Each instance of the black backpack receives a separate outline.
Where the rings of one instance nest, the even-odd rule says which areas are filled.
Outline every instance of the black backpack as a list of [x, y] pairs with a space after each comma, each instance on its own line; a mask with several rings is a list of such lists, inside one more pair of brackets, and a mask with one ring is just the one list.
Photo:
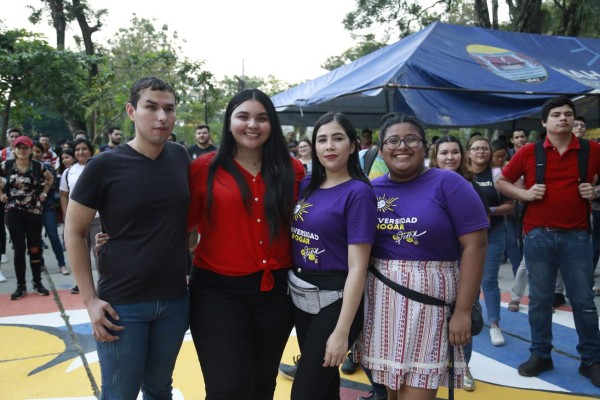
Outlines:
[[[588, 162], [589, 158], [590, 146], [589, 141], [579, 137], [580, 150], [578, 152], [579, 183], [584, 183], [588, 181], [587, 176]], [[539, 141], [535, 143], [534, 153], [535, 155], [536, 171], [535, 184], [543, 184], [544, 182], [546, 166], [546, 154], [543, 145], [545, 141]], [[590, 204], [588, 201], [586, 209], [587, 215], [589, 215], [590, 209]], [[523, 208], [523, 215], [525, 214], [527, 203], [524, 203]], [[590, 232], [591, 230], [589, 217], [587, 219]]]

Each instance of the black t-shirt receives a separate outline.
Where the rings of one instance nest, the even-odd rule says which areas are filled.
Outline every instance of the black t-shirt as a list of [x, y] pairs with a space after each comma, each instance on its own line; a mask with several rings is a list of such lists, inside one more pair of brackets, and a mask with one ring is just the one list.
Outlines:
[[[495, 187], [491, 168], [488, 168], [480, 173], [474, 174], [474, 180], [479, 186], [489, 207], [497, 207], [499, 206], [509, 199], [509, 198], [501, 194]], [[494, 226], [503, 222], [503, 216], [490, 216], [490, 225]]]
[[192, 161], [204, 154], [213, 151], [217, 150], [217, 147], [213, 145], [210, 145], [205, 149], [200, 148], [197, 144], [194, 144], [187, 149], [189, 156], [190, 157]]
[[71, 198], [84, 205], [99, 211], [104, 231], [108, 233], [110, 239], [100, 250], [98, 266], [99, 271], [98, 294], [101, 299], [116, 304], [127, 304], [175, 297], [186, 293], [187, 242], [186, 237], [187, 212], [190, 200], [188, 177], [189, 158], [184, 147], [175, 143], [167, 142], [161, 153], [154, 161], [137, 152], [130, 145], [122, 145], [108, 152], [101, 153], [89, 160], [74, 189]]

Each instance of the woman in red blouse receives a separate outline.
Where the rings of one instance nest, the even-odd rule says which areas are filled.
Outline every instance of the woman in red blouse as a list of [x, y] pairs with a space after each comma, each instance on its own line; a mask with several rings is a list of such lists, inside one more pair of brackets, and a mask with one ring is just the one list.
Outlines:
[[218, 151], [201, 156], [190, 165], [191, 201], [188, 228], [200, 230], [201, 238], [195, 250], [194, 264], [189, 283], [191, 304], [190, 327], [204, 377], [207, 399], [273, 399], [279, 362], [293, 325], [292, 306], [287, 290], [287, 270], [292, 264], [290, 234], [290, 222], [299, 183], [304, 174], [302, 163], [290, 157], [276, 111], [268, 96], [256, 88], [242, 91], [232, 98], [226, 109], [221, 146]]

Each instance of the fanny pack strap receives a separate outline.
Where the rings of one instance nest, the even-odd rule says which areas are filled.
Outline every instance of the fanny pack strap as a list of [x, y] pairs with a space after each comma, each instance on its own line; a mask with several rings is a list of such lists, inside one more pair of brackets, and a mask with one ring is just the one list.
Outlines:
[[[451, 307], [451, 304], [445, 302], [439, 299], [408, 288], [393, 281], [385, 276], [378, 270], [371, 265], [367, 268], [376, 278], [395, 291], [407, 298], [424, 304], [438, 306], [446, 306]], [[449, 396], [448, 400], [454, 400], [454, 346], [451, 345], [449, 339], [449, 325], [450, 313], [448, 313], [447, 329], [449, 357], [448, 367], [449, 369], [449, 380], [448, 384]]]

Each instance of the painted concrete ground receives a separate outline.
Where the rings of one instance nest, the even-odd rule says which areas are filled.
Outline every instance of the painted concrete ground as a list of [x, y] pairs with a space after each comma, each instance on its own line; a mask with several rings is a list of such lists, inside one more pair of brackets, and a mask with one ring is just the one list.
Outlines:
[[[0, 400], [94, 399], [99, 390], [100, 374], [88, 318], [79, 297], [61, 288], [53, 296], [41, 297], [31, 294], [18, 301], [9, 301], [9, 294], [0, 294]], [[457, 390], [455, 399], [538, 399], [561, 400], [565, 399], [600, 398], [600, 390], [576, 372], [579, 364], [575, 348], [576, 337], [569, 307], [561, 307], [553, 316], [555, 344], [553, 355], [555, 369], [543, 374], [538, 378], [524, 378], [517, 375], [516, 368], [528, 355], [529, 330], [525, 305], [519, 313], [508, 312], [503, 303], [501, 324], [506, 338], [505, 347], [495, 347], [490, 344], [487, 327], [474, 341], [474, 354], [471, 366], [473, 374], [478, 381], [476, 391], [472, 393]], [[204, 399], [202, 376], [189, 333], [179, 356], [174, 377], [175, 399]], [[352, 375], [343, 375], [342, 399], [355, 399], [368, 390], [366, 377], [360, 371]], [[289, 399], [291, 382], [279, 376], [275, 399]], [[282, 361], [290, 364], [298, 349], [295, 337], [291, 336]], [[447, 398], [447, 390], [440, 390], [439, 398]]]

